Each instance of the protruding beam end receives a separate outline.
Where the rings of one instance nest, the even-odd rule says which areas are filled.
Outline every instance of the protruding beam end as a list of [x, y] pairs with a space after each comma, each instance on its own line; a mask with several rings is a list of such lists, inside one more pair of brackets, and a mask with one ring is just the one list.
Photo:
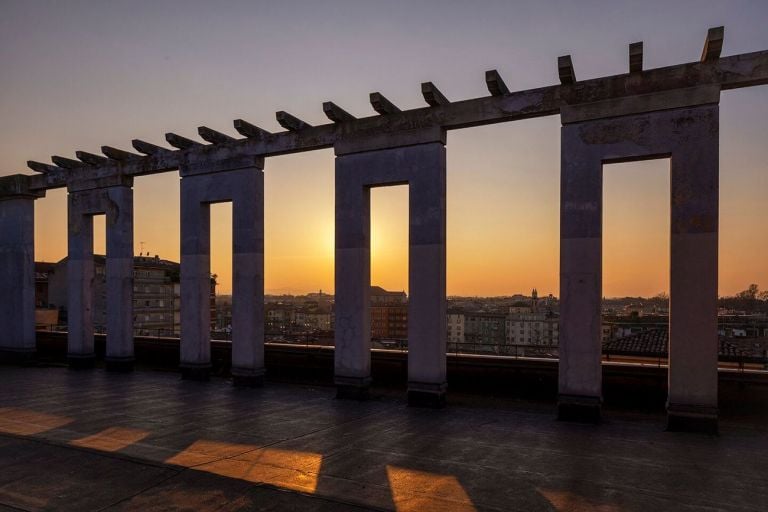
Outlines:
[[374, 92], [369, 94], [369, 99], [371, 104], [374, 110], [381, 115], [385, 115], [399, 112], [402, 111], [379, 92]]
[[235, 130], [242, 135], [249, 138], [262, 139], [267, 136], [272, 135], [268, 131], [258, 127], [242, 119], [235, 119], [233, 123]]
[[707, 62], [719, 59], [721, 54], [724, 38], [724, 26], [710, 28], [708, 31], [701, 58], [701, 62]]
[[284, 111], [277, 111], [276, 114], [276, 118], [278, 122], [281, 126], [287, 130], [292, 131], [298, 131], [307, 128], [311, 127], [311, 125], [299, 119]]
[[62, 168], [48, 164], [43, 163], [29, 160], [31, 161], [27, 161], [27, 165], [32, 171], [37, 172], [43, 174], [47, 174], [51, 172], [64, 170]]
[[559, 77], [561, 84], [565, 85], [572, 84], [576, 81], [572, 60], [570, 55], [566, 55], [558, 57], [558, 71]]
[[638, 42], [632, 43], [629, 46], [629, 69], [630, 73], [641, 72], [643, 69], [643, 42], [642, 41]]
[[497, 70], [488, 70], [485, 74], [485, 79], [487, 87], [489, 91], [492, 96], [499, 96], [507, 94], [510, 92], [507, 86], [500, 75]]
[[124, 161], [136, 158], [140, 158], [140, 155], [135, 154], [127, 151], [122, 150], [109, 146], [102, 146], [101, 149], [102, 153], [112, 160], [120, 161]]
[[425, 100], [430, 106], [434, 107], [442, 105], [446, 105], [450, 103], [450, 102], [435, 85], [433, 82], [425, 82], [421, 84], [421, 91], [423, 96]]
[[109, 160], [102, 156], [82, 151], [76, 151], [76, 157], [80, 160], [85, 163], [93, 166], [97, 166], [102, 165], [109, 162]]
[[172, 146], [179, 149], [188, 149], [194, 147], [202, 145], [195, 141], [171, 132], [165, 134], [166, 141]]
[[201, 125], [198, 129], [198, 133], [202, 139], [213, 144], [230, 142], [236, 140], [232, 137], [223, 133]]
[[62, 168], [71, 169], [83, 167], [84, 163], [80, 161], [54, 155], [56, 156], [50, 157], [54, 164]]
[[323, 110], [325, 114], [332, 122], [337, 123], [341, 123], [356, 120], [355, 116], [349, 113], [334, 103], [329, 101], [323, 103]]
[[154, 144], [137, 139], [133, 139], [132, 142], [132, 146], [139, 152], [146, 155], [155, 156], [160, 156], [171, 152], [171, 150]]

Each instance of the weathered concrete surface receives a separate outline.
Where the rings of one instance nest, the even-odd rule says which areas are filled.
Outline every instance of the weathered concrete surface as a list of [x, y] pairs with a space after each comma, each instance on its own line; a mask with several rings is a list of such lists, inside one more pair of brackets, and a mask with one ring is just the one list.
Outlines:
[[569, 124], [562, 127], [560, 391], [566, 411], [581, 402], [585, 407], [598, 408], [601, 394], [600, 343], [600, 318], [602, 259], [602, 167], [604, 163], [671, 156], [671, 285], [669, 403], [670, 428], [677, 428], [678, 418], [689, 427], [696, 423], [702, 428], [716, 428], [717, 406], [717, 235], [718, 199], [718, 105], [709, 105]]
[[58, 369], [0, 367], [0, 388], [15, 390], [0, 396], [0, 505], [28, 510], [290, 510], [507, 511], [600, 510], [629, 512], [655, 510], [763, 511], [768, 497], [764, 476], [768, 468], [768, 426], [765, 406], [749, 415], [723, 417], [720, 437], [663, 432], [664, 416], [610, 411], [611, 421], [600, 426], [555, 422], [549, 405], [452, 394], [452, 408], [438, 411], [410, 408], [391, 395], [363, 403], [334, 400], [333, 389], [277, 384], [252, 392], [235, 389], [218, 380], [203, 384], [178, 380], [174, 375], [151, 372], [119, 375]]
[[69, 348], [68, 354], [73, 366], [92, 366], [94, 357], [92, 304], [94, 272], [93, 257], [93, 215], [106, 214], [106, 229], [107, 335], [106, 361], [111, 370], [131, 370], [134, 356], [133, 343], [133, 191], [129, 184], [103, 188], [70, 192], [68, 199], [68, 261], [67, 275]]
[[34, 197], [14, 195], [4, 197], [0, 196], [0, 357], [25, 359], [33, 354], [35, 350], [34, 225]]
[[170, 171], [201, 162], [206, 163], [241, 157], [270, 156], [328, 148], [352, 136], [366, 137], [385, 133], [396, 136], [398, 132], [424, 128], [435, 128], [449, 130], [558, 114], [562, 106], [623, 98], [666, 90], [681, 89], [702, 85], [716, 85], [724, 90], [759, 85], [768, 83], [768, 50], [730, 56], [706, 62], [695, 62], [645, 71], [641, 73], [629, 73], [587, 80], [567, 85], [558, 85], [458, 101], [435, 107], [417, 108], [385, 115], [378, 115], [357, 119], [350, 122], [325, 124], [296, 131], [288, 131], [215, 144], [197, 146], [186, 150], [160, 152], [149, 156], [122, 161], [111, 161], [97, 168], [84, 164], [79, 168], [70, 170], [66, 169], [33, 177], [33, 188], [44, 189], [63, 187], [70, 181], [90, 180], [95, 173], [104, 176], [121, 174], [139, 175]]
[[[441, 406], [446, 388], [445, 251], [446, 159], [444, 146], [437, 133], [438, 141], [391, 149], [344, 154], [337, 147], [336, 172], [336, 375], [341, 394], [349, 386], [366, 387], [370, 378], [370, 328], [369, 321], [370, 251], [370, 187], [409, 184], [409, 267], [408, 342], [409, 346], [408, 367], [409, 394], [414, 404], [424, 402]], [[364, 149], [365, 145], [357, 145], [356, 149]]]
[[215, 174], [203, 174], [203, 169], [183, 170], [181, 184], [181, 219], [182, 241], [181, 268], [182, 317], [181, 332], [181, 367], [187, 378], [207, 378], [210, 361], [210, 203], [232, 201], [233, 248], [232, 371], [237, 384], [261, 384], [264, 372], [264, 297], [264, 223], [263, 200], [263, 169], [252, 166]]

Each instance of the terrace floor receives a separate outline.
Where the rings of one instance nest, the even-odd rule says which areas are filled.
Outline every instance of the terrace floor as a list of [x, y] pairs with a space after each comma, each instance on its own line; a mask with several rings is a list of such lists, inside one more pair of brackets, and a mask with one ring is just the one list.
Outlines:
[[76, 372], [61, 368], [0, 368], [0, 511], [11, 510], [269, 510], [348, 511], [361, 510], [438, 511], [629, 511], [694, 510], [763, 511], [768, 509], [768, 426], [765, 413], [721, 419], [721, 436], [663, 432], [663, 414], [606, 410], [607, 421], [600, 426], [555, 422], [552, 404], [452, 394], [446, 410], [407, 408], [399, 392], [384, 391], [368, 402], [336, 401], [333, 388], [269, 382], [263, 389], [237, 389], [222, 379], [204, 383], [181, 381], [176, 373], [141, 371], [130, 374], [108, 374], [101, 370]]

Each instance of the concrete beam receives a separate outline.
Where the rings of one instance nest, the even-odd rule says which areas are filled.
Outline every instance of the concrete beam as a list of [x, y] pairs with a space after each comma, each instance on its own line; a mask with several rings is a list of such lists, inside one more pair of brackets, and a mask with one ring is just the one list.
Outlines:
[[387, 115], [401, 112], [401, 110], [397, 107], [379, 92], [371, 93], [369, 97], [371, 105], [376, 112], [381, 115]]
[[198, 135], [206, 141], [213, 144], [231, 142], [237, 139], [225, 134], [204, 126], [200, 126], [198, 129]]
[[148, 142], [143, 141], [139, 139], [132, 139], [132, 146], [138, 151], [146, 155], [155, 156], [163, 156], [167, 154], [172, 153], [172, 150], [158, 146]]
[[434, 107], [449, 104], [450, 102], [432, 82], [425, 82], [421, 84], [421, 91], [423, 96], [425, 100], [429, 105]]
[[328, 101], [323, 103], [323, 110], [326, 115], [331, 121], [335, 123], [339, 123], [353, 121], [357, 118], [347, 112], [343, 109], [332, 102]]
[[235, 119], [233, 123], [235, 130], [242, 135], [250, 139], [256, 139], [261, 140], [272, 134], [268, 131], [258, 127], [242, 119]]
[[284, 111], [277, 111], [276, 114], [276, 119], [280, 125], [284, 128], [289, 131], [298, 131], [303, 130], [307, 128], [311, 128], [311, 125]]
[[707, 35], [701, 57], [701, 62], [711, 62], [719, 59], [722, 49], [724, 37], [724, 26], [709, 28]]
[[202, 145], [200, 143], [195, 141], [171, 132], [165, 134], [166, 141], [171, 145], [176, 148], [181, 149], [188, 149]]
[[73, 169], [85, 167], [84, 166], [83, 162], [54, 155], [51, 159], [53, 163], [62, 168], [69, 169]]
[[93, 166], [99, 166], [107, 163], [108, 159], [105, 157], [82, 151], [76, 151], [76, 157], [84, 163]]
[[629, 46], [629, 69], [630, 73], [641, 72], [643, 69], [643, 42], [642, 41], [638, 42], [632, 43]]
[[129, 152], [108, 146], [102, 146], [101, 149], [102, 153], [110, 159], [120, 161], [124, 161], [132, 159], [141, 158], [141, 155], [139, 155]]
[[66, 171], [59, 167], [48, 164], [38, 162], [29, 160], [31, 161], [27, 161], [27, 165], [32, 171], [43, 174], [47, 174], [51, 172]]
[[[558, 85], [452, 102], [439, 108], [424, 107], [391, 114], [385, 117], [377, 115], [362, 118], [346, 123], [332, 123], [316, 126], [299, 131], [288, 131], [243, 139], [226, 145], [202, 145], [180, 152], [159, 148], [148, 157], [120, 163], [112, 162], [99, 167], [97, 172], [101, 175], [124, 173], [132, 176], [174, 171], [186, 162], [202, 162], [227, 158], [235, 159], [247, 155], [274, 156], [330, 148], [340, 139], [352, 136], [382, 136], [424, 128], [457, 129], [559, 114], [562, 106], [567, 105], [630, 98], [634, 96], [704, 85], [712, 85], [727, 90], [768, 84], [768, 50], [725, 57], [707, 63], [695, 62], [644, 71], [640, 74], [624, 74], [581, 81], [574, 85], [565, 87]], [[68, 181], [87, 179], [93, 172], [93, 168], [85, 168], [68, 171], [62, 170], [34, 177], [31, 187], [38, 190], [54, 189], [66, 186]]]
[[576, 79], [571, 57], [570, 55], [567, 55], [558, 57], [558, 71], [559, 77], [561, 84], [565, 85], [569, 85], [575, 83]]
[[507, 86], [500, 75], [497, 70], [488, 70], [485, 74], [485, 79], [487, 88], [492, 96], [500, 96], [509, 94], [510, 92]]

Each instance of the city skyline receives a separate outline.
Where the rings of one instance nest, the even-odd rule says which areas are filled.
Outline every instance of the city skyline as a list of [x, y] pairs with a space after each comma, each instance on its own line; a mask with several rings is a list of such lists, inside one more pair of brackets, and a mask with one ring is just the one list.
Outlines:
[[[357, 116], [371, 115], [367, 94], [378, 89], [404, 109], [422, 104], [417, 84], [432, 79], [452, 100], [484, 96], [483, 71], [498, 68], [512, 90], [557, 83], [556, 56], [571, 52], [579, 79], [626, 72], [626, 44], [644, 40], [646, 69], [697, 59], [707, 26], [726, 25], [725, 55], [757, 50], [768, 45], [762, 21], [767, 7], [746, 1], [730, 6], [684, 2], [666, 6], [662, 21], [650, 9], [619, 2], [608, 7], [594, 3], [562, 4], [557, 13], [529, 4], [489, 3], [480, 16], [464, 6], [394, 4], [385, 14], [371, 4], [335, 2], [322, 7], [307, 6], [231, 3], [227, 11], [193, 2], [184, 13], [165, 5], [37, 4], [8, 2], [0, 36], [5, 72], [0, 75], [0, 104], [5, 122], [0, 131], [0, 175], [24, 172], [26, 159], [46, 161], [53, 153], [71, 157], [75, 149], [97, 153], [101, 143], [127, 149], [134, 137], [160, 143], [166, 129], [194, 137], [194, 127], [204, 124], [231, 134], [231, 119], [242, 117], [271, 130], [278, 130], [272, 109], [284, 108], [313, 124], [325, 122], [320, 104], [332, 99]], [[501, 295], [537, 287], [541, 293], [559, 295], [559, 118], [552, 117], [450, 132], [448, 145], [447, 282], [449, 295]], [[333, 155], [331, 150], [268, 158], [265, 166], [266, 292], [333, 291]], [[760, 141], [768, 126], [761, 106], [768, 105], [766, 88], [723, 92], [721, 106], [720, 295], [735, 294], [753, 282], [768, 283], [768, 237], [761, 221], [766, 212], [768, 148]], [[605, 167], [605, 193], [603, 291], [605, 296], [647, 295], [668, 291], [669, 215], [668, 159]], [[168, 173], [135, 180], [135, 248], [179, 260], [179, 175]], [[372, 194], [372, 281], [390, 289], [407, 289], [407, 188], [376, 189]], [[36, 260], [56, 260], [66, 255], [66, 193], [58, 189], [36, 203]], [[213, 266], [228, 292], [230, 278], [228, 205], [216, 205], [213, 209]], [[360, 40], [356, 30], [343, 22], [348, 17], [373, 19], [370, 38]], [[460, 18], [466, 29], [446, 39], [442, 28], [454, 26]], [[96, 220], [96, 250], [103, 246], [104, 220]], [[309, 44], [319, 37], [334, 51], [326, 52]], [[151, 19], [135, 13], [151, 8]], [[555, 23], [558, 30], [540, 30]], [[206, 35], [204, 45], [194, 34]]]

